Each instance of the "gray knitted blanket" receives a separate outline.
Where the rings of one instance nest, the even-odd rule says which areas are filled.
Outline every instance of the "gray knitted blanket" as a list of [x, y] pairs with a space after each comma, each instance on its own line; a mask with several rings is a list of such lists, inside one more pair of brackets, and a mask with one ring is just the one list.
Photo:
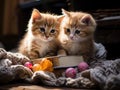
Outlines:
[[120, 88], [120, 59], [112, 60], [105, 60], [106, 56], [106, 51], [102, 44], [96, 44], [96, 48], [97, 48], [95, 52], [96, 52], [94, 60], [94, 62], [91, 62], [90, 65], [90, 69], [86, 70], [82, 72], [77, 73], [77, 77], [75, 78], [66, 78], [65, 76], [57, 77], [56, 78], [56, 74], [52, 72], [42, 71], [37, 71], [33, 73], [30, 69], [24, 66], [24, 63], [31, 60], [25, 56], [20, 54], [21, 53], [16, 53], [8, 52], [2, 48], [0, 48], [0, 82], [1, 84], [5, 84], [10, 82], [14, 80], [21, 80], [21, 79], [25, 81], [26, 82], [34, 84], [38, 84], [42, 85], [42, 84], [50, 86], [55, 86], [59, 87], [64, 86], [64, 87], [81, 88], [100, 88], [101, 90], [105, 89], [106, 90], [119, 90]]

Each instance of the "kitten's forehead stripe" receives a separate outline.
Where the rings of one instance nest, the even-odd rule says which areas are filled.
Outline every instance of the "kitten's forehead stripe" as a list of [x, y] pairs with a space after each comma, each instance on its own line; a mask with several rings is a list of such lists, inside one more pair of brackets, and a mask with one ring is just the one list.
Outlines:
[[76, 18], [72, 18], [69, 20], [69, 24], [71, 28], [80, 28], [81, 26], [80, 21], [81, 20]]
[[88, 13], [78, 12], [70, 12], [70, 14], [71, 16], [66, 18], [68, 18], [68, 24], [67, 25], [71, 28], [80, 28], [85, 26], [81, 24], [81, 20], [83, 16], [88, 15]]
[[57, 22], [56, 18], [52, 15], [48, 14], [43, 14], [44, 16], [43, 15], [44, 20], [43, 18], [44, 21], [42, 22], [46, 25], [44, 26], [54, 27], [55, 26]]
[[45, 25], [50, 27], [53, 26], [51, 27], [55, 26], [55, 20], [47, 18], [46, 17], [45, 24]]
[[48, 27], [55, 28], [59, 29], [56, 27], [59, 27], [59, 22], [58, 24], [57, 18], [49, 14], [42, 14], [43, 16], [41, 20], [37, 20], [35, 24], [36, 25], [37, 23], [37, 26]]
[[79, 12], [73, 13], [71, 11], [71, 17], [69, 19], [69, 24], [71, 28], [74, 27], [75, 28], [79, 28], [81, 26], [80, 21], [83, 16], [83, 13]]

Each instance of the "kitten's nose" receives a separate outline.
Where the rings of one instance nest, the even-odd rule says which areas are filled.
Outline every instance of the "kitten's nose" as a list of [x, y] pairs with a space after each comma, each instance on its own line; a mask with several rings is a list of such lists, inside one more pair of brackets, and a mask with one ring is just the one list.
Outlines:
[[74, 36], [72, 35], [70, 35], [70, 39], [73, 39]]
[[49, 38], [49, 36], [46, 36], [46, 38]]

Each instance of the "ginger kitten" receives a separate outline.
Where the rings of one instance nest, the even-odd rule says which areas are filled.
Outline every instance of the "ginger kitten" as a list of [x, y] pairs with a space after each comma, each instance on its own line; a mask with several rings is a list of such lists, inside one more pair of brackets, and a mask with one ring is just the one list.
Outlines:
[[61, 17], [58, 17], [58, 16], [47, 13], [40, 13], [37, 9], [33, 9], [31, 17], [28, 24], [28, 29], [24, 37], [21, 41], [19, 47], [19, 52], [23, 54], [24, 55], [25, 55], [31, 59], [39, 58], [41, 57], [57, 55], [57, 52], [59, 48], [59, 44], [58, 39], [59, 31], [60, 21]]
[[92, 16], [90, 14], [82, 12], [70, 12], [63, 9], [62, 8], [62, 12], [65, 17], [64, 18], [61, 23], [60, 30], [61, 28], [60, 36], [59, 34], [59, 39], [61, 43], [62, 48], [65, 50], [67, 55], [83, 55], [84, 59], [87, 60], [88, 60], [93, 57], [94, 53], [94, 39], [93, 37], [96, 26], [96, 23]]

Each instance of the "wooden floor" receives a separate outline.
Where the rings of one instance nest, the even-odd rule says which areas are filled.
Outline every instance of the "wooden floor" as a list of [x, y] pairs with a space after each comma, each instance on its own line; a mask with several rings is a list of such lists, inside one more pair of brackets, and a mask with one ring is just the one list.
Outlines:
[[1, 85], [0, 86], [0, 90], [96, 90], [94, 89], [76, 89], [72, 88], [60, 87], [51, 87], [36, 85], [27, 84], [21, 83], [13, 83], [15, 84]]

